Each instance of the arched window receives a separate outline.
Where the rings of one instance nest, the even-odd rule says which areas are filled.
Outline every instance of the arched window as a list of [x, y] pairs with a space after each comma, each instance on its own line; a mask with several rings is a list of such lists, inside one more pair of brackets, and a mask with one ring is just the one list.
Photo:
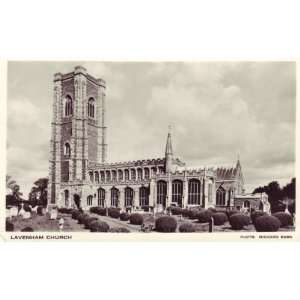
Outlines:
[[90, 194], [87, 198], [87, 204], [88, 206], [92, 206], [93, 204], [93, 196], [91, 195]]
[[156, 167], [152, 167], [151, 170], [151, 177], [154, 177], [155, 176], [157, 172], [157, 168]]
[[94, 182], [93, 172], [89, 172], [89, 174], [90, 182]]
[[117, 171], [116, 170], [112, 170], [112, 181], [116, 181], [117, 179]]
[[118, 179], [119, 181], [123, 181], [123, 171], [122, 170], [118, 170]]
[[103, 188], [99, 188], [97, 192], [98, 194], [98, 206], [103, 207], [105, 206], [105, 190]]
[[64, 100], [64, 116], [67, 117], [73, 114], [73, 110], [72, 99], [69, 95], [67, 95]]
[[140, 186], [139, 193], [139, 204], [141, 207], [144, 206], [149, 206], [149, 189], [146, 187], [142, 186], [141, 188]]
[[69, 192], [70, 191], [66, 190], [64, 192], [65, 203], [65, 207], [69, 207]]
[[137, 170], [138, 180], [142, 180], [142, 169], [138, 168]]
[[95, 118], [95, 100], [92, 98], [91, 97], [88, 101], [88, 117], [93, 118]]
[[95, 171], [95, 182], [98, 183], [99, 183], [99, 172], [97, 171]]
[[136, 170], [135, 169], [131, 169], [131, 180], [136, 180]]
[[105, 182], [105, 172], [103, 171], [100, 172], [101, 182]]
[[134, 205], [133, 204], [133, 200], [134, 192], [132, 188], [128, 187], [126, 187], [125, 190], [125, 207], [130, 206]]
[[127, 169], [125, 169], [124, 172], [125, 177], [125, 181], [128, 181], [129, 179], [129, 170]]
[[150, 177], [150, 175], [149, 168], [144, 168], [144, 176], [147, 181]]
[[111, 206], [114, 207], [118, 207], [119, 197], [119, 190], [117, 188], [113, 187], [111, 190]]
[[195, 179], [190, 179], [188, 185], [188, 204], [191, 205], [200, 205], [200, 191], [201, 185], [199, 180]]
[[219, 187], [216, 192], [216, 205], [219, 206], [225, 206], [226, 204], [225, 199], [226, 195], [226, 191], [223, 189], [225, 188]]
[[64, 148], [64, 155], [68, 158], [70, 158], [71, 154], [71, 148], [69, 143], [65, 143]]
[[165, 208], [166, 204], [167, 187], [167, 183], [164, 181], [161, 180], [157, 182], [157, 204], [160, 204], [164, 206]]
[[183, 184], [181, 180], [174, 180], [172, 183], [172, 202], [176, 203], [180, 206], [182, 206], [183, 187]]
[[106, 171], [106, 181], [109, 182], [111, 181], [111, 175], [110, 171]]

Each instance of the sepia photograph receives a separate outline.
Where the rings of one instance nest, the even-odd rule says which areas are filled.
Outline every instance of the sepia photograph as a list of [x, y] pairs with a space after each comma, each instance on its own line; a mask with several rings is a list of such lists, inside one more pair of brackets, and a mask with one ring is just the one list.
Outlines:
[[8, 61], [7, 66], [7, 163], [6, 186], [6, 232], [36, 232], [83, 233], [90, 236], [96, 233], [136, 233], [140, 234], [175, 233], [180, 237], [187, 233], [234, 233], [247, 234], [255, 232], [295, 232], [295, 195], [296, 61], [233, 61], [141, 62], [75, 61]]

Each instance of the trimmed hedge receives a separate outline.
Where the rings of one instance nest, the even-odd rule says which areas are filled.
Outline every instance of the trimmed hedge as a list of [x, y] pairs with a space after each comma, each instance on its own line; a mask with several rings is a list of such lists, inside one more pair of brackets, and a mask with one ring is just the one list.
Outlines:
[[98, 206], [96, 207], [92, 207], [90, 208], [90, 212], [93, 213], [103, 216], [106, 216], [106, 208]]
[[236, 214], [240, 214], [240, 211], [236, 210], [227, 210], [226, 212], [228, 219], [233, 215]]
[[183, 209], [179, 207], [172, 206], [167, 209], [171, 212], [172, 215], [181, 215], [182, 213], [182, 211]]
[[206, 210], [209, 210], [213, 213], [217, 213], [220, 212], [216, 209], [212, 207], [210, 207]]
[[189, 217], [190, 213], [190, 210], [188, 209], [182, 209], [182, 213], [181, 211], [183, 217]]
[[72, 213], [72, 219], [78, 220], [79, 215], [80, 215], [83, 213], [77, 210], [74, 210]]
[[78, 217], [78, 224], [85, 224], [86, 220], [91, 217], [86, 213], [81, 213]]
[[201, 211], [197, 209], [190, 209], [188, 215], [189, 218], [192, 219], [198, 219], [199, 214], [202, 212], [203, 211]]
[[214, 221], [214, 225], [220, 226], [218, 225], [224, 225], [224, 223], [228, 221], [227, 215], [225, 213], [221, 212], [217, 212], [212, 215], [212, 217]]
[[108, 209], [108, 215], [113, 218], [117, 218], [116, 219], [120, 217], [120, 210], [121, 209], [112, 207]]
[[22, 232], [34, 232], [33, 228], [32, 228], [28, 226], [28, 227], [23, 228], [21, 231]]
[[108, 224], [105, 222], [97, 220], [94, 220], [94, 221], [90, 223], [89, 228], [91, 232], [108, 232], [110, 228]]
[[14, 231], [14, 224], [11, 222], [7, 220], [6, 221], [6, 228], [5, 226], [6, 230], [6, 231], [10, 232]]
[[179, 232], [193, 232], [197, 231], [195, 229], [195, 227], [192, 223], [186, 222], [187, 223], [182, 223], [179, 227]]
[[240, 213], [235, 213], [237, 214], [233, 214], [229, 219], [230, 224], [232, 228], [232, 229], [236, 230], [240, 230], [244, 228], [242, 227], [249, 225], [250, 223], [250, 217], [249, 217], [245, 215]]
[[121, 213], [120, 216], [120, 220], [123, 221], [128, 221], [130, 219], [130, 215], [127, 213]]
[[278, 213], [274, 213], [273, 216], [280, 220], [281, 226], [279, 227], [285, 227], [294, 225], [293, 224], [293, 219], [291, 215], [287, 213], [283, 212], [276, 212]]
[[70, 208], [66, 208], [62, 207], [64, 208], [60, 208], [59, 207], [58, 212], [65, 214], [72, 214], [74, 210], [75, 209]]
[[262, 216], [266, 215], [266, 213], [262, 211], [253, 211], [255, 212], [251, 213], [251, 220], [253, 225], [254, 225], [257, 218]]
[[210, 222], [211, 218], [213, 214], [214, 213], [210, 210], [204, 210], [198, 213], [198, 219], [200, 223], [205, 223]]
[[177, 223], [176, 219], [170, 216], [163, 216], [156, 219], [155, 223], [155, 227], [156, 231], [161, 232], [175, 232], [177, 227]]
[[255, 228], [257, 232], [275, 232], [279, 229], [281, 224], [279, 219], [273, 216], [272, 216], [265, 214], [265, 215], [257, 217], [254, 223]]
[[131, 231], [124, 227], [113, 227], [115, 228], [111, 228], [110, 227], [109, 232], [116, 233], [128, 233]]
[[133, 213], [132, 215], [131, 213], [129, 220], [130, 220], [130, 224], [137, 225], [142, 225], [143, 223], [144, 218], [143, 217], [142, 215], [137, 213]]
[[98, 218], [94, 217], [87, 217], [89, 218], [85, 218], [83, 222], [84, 226], [86, 229], [90, 229], [90, 224], [93, 222], [98, 220]]

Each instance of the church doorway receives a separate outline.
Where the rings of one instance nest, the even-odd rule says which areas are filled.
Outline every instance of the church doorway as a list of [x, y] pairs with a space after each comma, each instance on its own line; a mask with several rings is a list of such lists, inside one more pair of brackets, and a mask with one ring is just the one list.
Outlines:
[[75, 205], [77, 209], [80, 209], [81, 203], [80, 204], [81, 200], [80, 202], [80, 196], [78, 194], [74, 194], [74, 197], [73, 197]]

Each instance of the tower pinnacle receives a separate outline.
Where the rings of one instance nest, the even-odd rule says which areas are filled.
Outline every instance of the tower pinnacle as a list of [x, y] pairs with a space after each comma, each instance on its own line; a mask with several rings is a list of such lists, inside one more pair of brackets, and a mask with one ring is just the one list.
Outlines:
[[165, 153], [165, 169], [167, 173], [171, 172], [172, 168], [173, 156], [173, 151], [171, 135], [171, 126], [169, 125], [168, 129], [168, 133], [166, 146]]

